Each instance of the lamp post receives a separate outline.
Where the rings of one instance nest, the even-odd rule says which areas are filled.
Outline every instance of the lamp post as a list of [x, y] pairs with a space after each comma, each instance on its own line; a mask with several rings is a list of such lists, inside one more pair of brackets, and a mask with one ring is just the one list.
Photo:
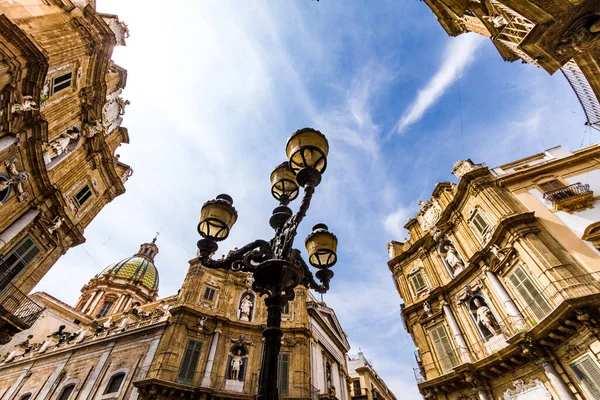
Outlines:
[[[288, 301], [295, 297], [294, 288], [301, 285], [324, 294], [329, 288], [329, 283], [334, 274], [330, 269], [336, 262], [337, 239], [323, 223], [315, 225], [312, 232], [305, 240], [309, 263], [318, 269], [314, 277], [298, 250], [293, 248], [293, 242], [299, 225], [305, 216], [316, 186], [320, 183], [322, 174], [326, 170], [329, 147], [328, 142], [322, 133], [309, 127], [297, 131], [289, 138], [286, 147], [288, 160], [275, 168], [271, 174], [271, 192], [280, 205], [274, 209], [269, 222], [275, 233], [271, 241], [257, 240], [229, 253], [226, 258], [212, 261], [211, 256], [218, 248], [217, 242], [226, 239], [238, 216], [230, 196], [222, 193], [216, 199], [206, 202], [202, 207], [198, 231], [203, 238], [198, 241], [200, 260], [204, 267], [250, 272], [254, 276], [253, 290], [263, 296], [268, 310], [266, 327], [263, 331], [263, 348], [257, 400], [278, 400], [277, 380], [278, 372], [277, 367], [282, 335], [281, 327], [281, 313]], [[296, 215], [287, 205], [299, 196], [299, 186], [304, 187], [304, 196]]]

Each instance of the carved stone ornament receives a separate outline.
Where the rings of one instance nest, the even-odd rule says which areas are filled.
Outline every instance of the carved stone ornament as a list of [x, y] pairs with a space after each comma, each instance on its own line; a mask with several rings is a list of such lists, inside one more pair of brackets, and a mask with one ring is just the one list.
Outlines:
[[241, 344], [254, 346], [254, 342], [249, 340], [246, 340], [246, 336], [244, 334], [240, 334], [238, 338], [230, 337], [230, 340], [231, 342]]
[[92, 121], [85, 123], [83, 126], [83, 136], [87, 138], [91, 138], [100, 133], [104, 134], [105, 132], [105, 127], [98, 121]]
[[566, 55], [573, 52], [578, 53], [582, 53], [587, 51], [594, 46], [596, 41], [600, 38], [600, 32], [598, 32], [598, 25], [600, 21], [600, 17], [598, 15], [590, 14], [586, 14], [574, 21], [560, 36], [561, 39], [556, 48], [557, 53], [561, 55]]
[[441, 230], [436, 226], [435, 226], [430, 229], [430, 231], [431, 235], [434, 241], [435, 242], [439, 241], [439, 240], [444, 234], [442, 230]]
[[426, 202], [419, 201], [420, 210], [416, 217], [420, 225], [422, 230], [426, 232], [430, 230], [439, 220], [443, 211], [436, 198], [432, 198]]
[[528, 399], [533, 400], [552, 400], [552, 397], [542, 382], [538, 379], [532, 379], [527, 382], [520, 379], [513, 382], [514, 388], [506, 390], [503, 396], [503, 400], [524, 400]]
[[38, 110], [37, 106], [36, 108], [36, 103], [37, 102], [33, 101], [33, 97], [29, 95], [25, 96], [22, 96], [22, 97], [21, 101], [12, 105], [11, 113], [21, 113], [29, 111]]
[[460, 160], [456, 163], [454, 165], [452, 172], [453, 175], [460, 179], [467, 173], [477, 169], [482, 168], [482, 164], [475, 164], [469, 159], [464, 160]]

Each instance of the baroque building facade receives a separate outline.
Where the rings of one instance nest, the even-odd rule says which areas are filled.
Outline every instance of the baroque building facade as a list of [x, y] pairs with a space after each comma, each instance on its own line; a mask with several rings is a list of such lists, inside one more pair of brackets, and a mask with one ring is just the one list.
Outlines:
[[600, 146], [596, 145], [570, 152], [560, 146], [493, 169], [466, 160], [459, 161], [452, 170], [460, 183], [443, 182], [436, 185], [430, 200], [420, 203], [421, 209], [406, 225], [411, 237], [403, 242], [392, 241], [388, 246], [391, 259], [388, 263], [398, 291], [404, 302], [402, 313], [406, 328], [417, 347], [415, 372], [421, 393], [428, 399], [584, 399], [591, 400], [600, 398], [600, 210]]
[[[24, 400], [37, 399], [253, 399], [256, 394], [262, 347], [262, 337], [267, 311], [261, 298], [252, 289], [252, 277], [242, 272], [206, 269], [197, 258], [191, 260], [189, 270], [181, 289], [176, 296], [157, 299], [158, 271], [153, 262], [159, 248], [153, 241], [142, 245], [135, 255], [109, 266], [86, 284], [76, 305], [72, 307], [45, 293], [34, 293], [31, 298], [45, 307], [41, 317], [28, 329], [15, 336], [12, 341], [0, 349], [0, 398]], [[318, 300], [305, 288], [296, 288], [296, 297], [285, 306], [282, 324], [284, 334], [279, 362], [279, 392], [281, 398], [302, 399], [350, 400], [346, 355], [349, 349], [349, 344], [333, 310]]]
[[106, 204], [125, 191], [124, 184], [133, 170], [119, 160], [115, 153], [120, 144], [129, 142], [127, 129], [120, 126], [127, 101], [120, 97], [127, 80], [127, 71], [112, 62], [111, 57], [114, 46], [125, 45], [127, 27], [114, 15], [98, 13], [95, 9], [95, 1], [0, 0], [0, 305], [0, 344], [6, 343], [13, 334], [29, 327], [42, 310], [25, 296], [69, 248], [85, 242], [83, 231]]
[[532, 0], [423, 0], [431, 9], [441, 25], [449, 35], [456, 36], [466, 32], [473, 32], [490, 38], [503, 59], [510, 62], [518, 60], [541, 67], [552, 75], [560, 69], [568, 80], [579, 99], [587, 119], [586, 124], [600, 131], [600, 28], [600, 3], [594, 0], [560, 1]]

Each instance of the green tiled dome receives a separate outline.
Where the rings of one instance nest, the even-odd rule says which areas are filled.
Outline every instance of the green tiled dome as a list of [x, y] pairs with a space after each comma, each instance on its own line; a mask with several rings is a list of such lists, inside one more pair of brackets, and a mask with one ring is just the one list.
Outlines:
[[158, 287], [159, 279], [158, 272], [153, 263], [146, 258], [138, 256], [132, 256], [109, 266], [102, 271], [100, 275], [112, 275], [121, 278], [128, 279], [132, 279], [136, 282], [140, 282], [144, 286], [152, 290], [156, 290]]

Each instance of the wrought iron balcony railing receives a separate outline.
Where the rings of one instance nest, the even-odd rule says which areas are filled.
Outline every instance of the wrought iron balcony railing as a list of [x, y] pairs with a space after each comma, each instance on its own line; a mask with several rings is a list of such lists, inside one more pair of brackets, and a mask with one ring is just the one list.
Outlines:
[[29, 327], [35, 322], [43, 310], [43, 308], [32, 300], [11, 283], [5, 282], [0, 292], [0, 313], [7, 314], [8, 317], [13, 316], [21, 322]]
[[586, 194], [592, 192], [589, 184], [583, 184], [579, 182], [574, 184], [567, 186], [544, 193], [544, 199], [551, 201], [555, 205], [561, 202], [575, 197], [581, 195]]

